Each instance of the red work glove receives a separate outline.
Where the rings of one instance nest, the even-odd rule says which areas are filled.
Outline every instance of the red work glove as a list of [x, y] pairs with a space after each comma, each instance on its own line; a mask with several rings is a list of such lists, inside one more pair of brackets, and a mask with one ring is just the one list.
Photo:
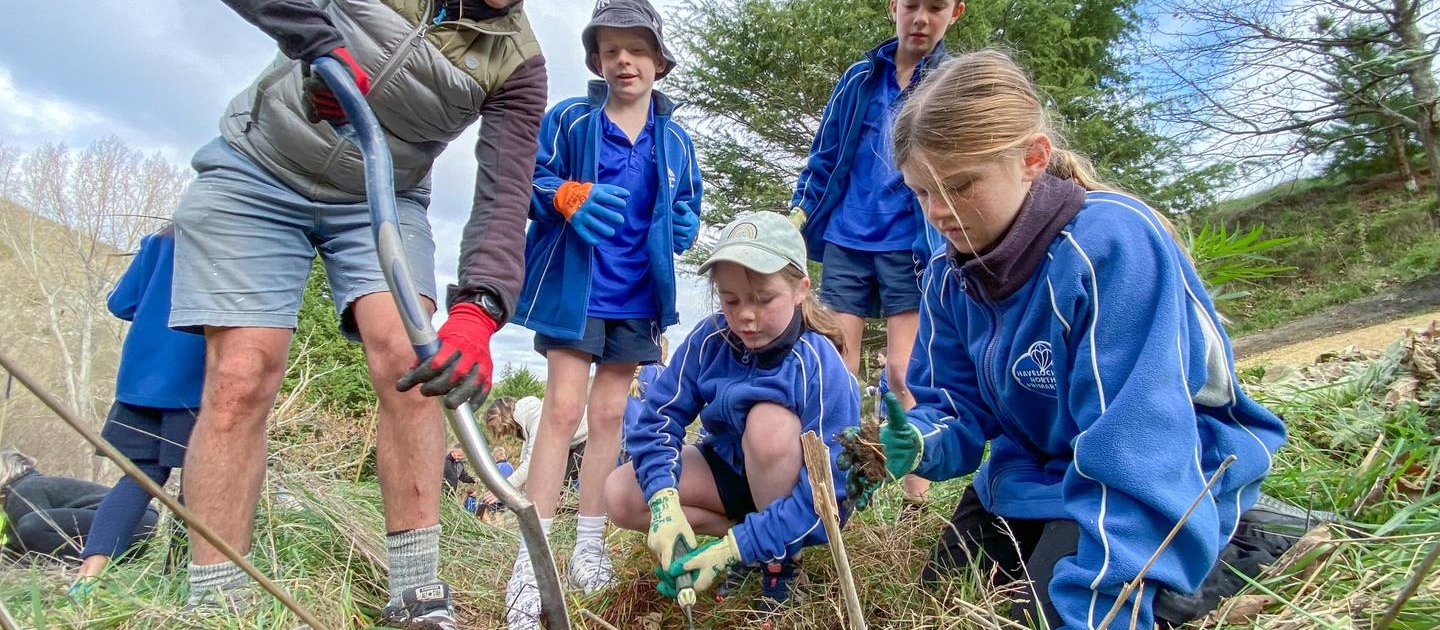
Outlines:
[[396, 382], [397, 390], [407, 391], [419, 384], [421, 393], [428, 396], [444, 396], [444, 404], [453, 409], [468, 401], [475, 410], [485, 401], [491, 389], [492, 367], [490, 339], [499, 326], [478, 304], [463, 302], [452, 307], [447, 320], [438, 331], [440, 349], [430, 360], [419, 362]]
[[[319, 74], [312, 72], [308, 64], [303, 66], [303, 105], [306, 117], [312, 123], [318, 123], [323, 120], [338, 125], [345, 125], [348, 121], [334, 93]], [[344, 46], [338, 47], [326, 54], [342, 63], [353, 78], [362, 95], [367, 94], [370, 89], [370, 79], [367, 73], [354, 59]]]

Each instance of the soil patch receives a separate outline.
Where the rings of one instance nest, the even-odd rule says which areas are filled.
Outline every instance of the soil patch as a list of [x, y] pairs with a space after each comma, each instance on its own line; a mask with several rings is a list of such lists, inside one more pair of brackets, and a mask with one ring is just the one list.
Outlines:
[[1308, 363], [1321, 353], [1352, 345], [1380, 349], [1397, 338], [1406, 328], [1425, 328], [1431, 320], [1440, 319], [1440, 273], [1432, 275], [1394, 287], [1381, 294], [1334, 308], [1275, 328], [1246, 335], [1233, 341], [1234, 351], [1244, 365], [1262, 361], [1274, 363], [1297, 361]]

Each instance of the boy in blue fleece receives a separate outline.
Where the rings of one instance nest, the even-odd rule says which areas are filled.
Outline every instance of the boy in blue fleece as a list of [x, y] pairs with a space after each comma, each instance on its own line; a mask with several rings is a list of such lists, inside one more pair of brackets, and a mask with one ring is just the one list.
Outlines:
[[[859, 389], [835, 345], [841, 340], [834, 316], [811, 296], [802, 237], [784, 216], [766, 211], [739, 216], [726, 227], [712, 255], [698, 270], [709, 275], [721, 302], [721, 312], [701, 321], [677, 350], [669, 366], [649, 388], [641, 414], [625, 438], [633, 461], [616, 470], [606, 483], [606, 507], [618, 526], [648, 531], [647, 543], [662, 572], [661, 593], [676, 597], [674, 578], [690, 572], [697, 593], [707, 590], [732, 566], [763, 564], [762, 603], [774, 606], [788, 599], [799, 548], [827, 542], [816, 512], [799, 439], [802, 432], [815, 431], [838, 454], [837, 436], [845, 429], [859, 424]], [[686, 427], [698, 417], [707, 435], [697, 446], [684, 446]], [[836, 470], [838, 500], [844, 503], [844, 473]], [[697, 549], [695, 533], [721, 537]]]
[[[927, 224], [914, 196], [891, 161], [888, 130], [895, 110], [928, 72], [947, 57], [943, 41], [947, 29], [965, 11], [963, 0], [891, 0], [890, 8], [895, 24], [895, 37], [883, 42], [842, 74], [825, 109], [806, 166], [800, 171], [792, 200], [792, 218], [801, 224], [811, 259], [824, 263], [820, 285], [820, 301], [838, 312], [848, 350], [844, 358], [849, 369], [859, 377], [861, 341], [865, 318], [886, 318], [887, 346], [893, 361], [888, 380], [906, 409], [915, 403], [906, 386], [906, 371], [918, 324], [921, 272], [932, 251], [944, 242]], [[905, 478], [905, 497], [912, 503], [924, 503], [929, 483], [914, 476]]]
[[[678, 323], [674, 256], [691, 247], [698, 231], [702, 192], [699, 168], [689, 136], [671, 119], [675, 105], [652, 86], [675, 67], [675, 60], [663, 43], [660, 16], [646, 0], [611, 0], [597, 3], [590, 23], [582, 33], [588, 68], [605, 80], [591, 82], [588, 96], [565, 100], [553, 107], [542, 120], [526, 245], [525, 282], [514, 320], [536, 332], [535, 349], [546, 357], [548, 379], [526, 490], [548, 531], [559, 499], [570, 441], [583, 416], [588, 418], [589, 436], [581, 468], [577, 540], [567, 571], [571, 584], [589, 594], [611, 583], [613, 571], [603, 536], [606, 521], [601, 492], [618, 456], [626, 394], [637, 366], [660, 361], [659, 339], [665, 327]], [[536, 627], [540, 602], [527, 552], [522, 544], [507, 591], [509, 628], [516, 630]]]
[[[950, 244], [930, 260], [909, 384], [918, 402], [905, 418], [885, 424], [880, 433], [889, 473], [945, 480], [979, 470], [924, 571], [926, 581], [971, 566], [1002, 581], [1034, 580], [1013, 614], [1027, 624], [1044, 617], [1050, 628], [1098, 628], [1113, 610], [1112, 626], [1147, 628], [1189, 620], [1161, 615], [1160, 598], [1197, 591], [1230, 569], [1216, 564], [1223, 547], [1249, 534], [1246, 516], [1286, 435], [1281, 419], [1241, 392], [1234, 370], [1232, 350], [1202, 281], [1163, 217], [1135, 198], [1104, 187], [1085, 159], [1063, 148], [1025, 71], [1000, 51], [981, 51], [942, 64], [903, 106], [893, 128], [895, 160], [932, 222]], [[1121, 591], [1158, 552], [1139, 588], [1122, 600]], [[1197, 498], [1200, 502], [1168, 545], [1161, 544]], [[1234, 460], [1207, 492], [1206, 484], [1232, 456]]]
[[[205, 364], [205, 338], [201, 335], [172, 330], [168, 327], [175, 246], [173, 225], [142, 238], [138, 252], [109, 295], [106, 304], [113, 315], [133, 323], [124, 340], [116, 385], [115, 399], [101, 435], [160, 486], [165, 485], [174, 469], [182, 466], [200, 403]], [[98, 506], [93, 526], [81, 554], [83, 561], [71, 593], [78, 596], [89, 593], [91, 583], [111, 561], [125, 551], [146, 513], [152, 497], [132, 479], [124, 475]]]

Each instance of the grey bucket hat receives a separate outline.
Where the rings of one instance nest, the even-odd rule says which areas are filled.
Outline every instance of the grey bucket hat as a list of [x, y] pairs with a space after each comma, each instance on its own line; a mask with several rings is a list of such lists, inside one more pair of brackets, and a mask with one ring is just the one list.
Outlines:
[[755, 272], [767, 274], [777, 272], [790, 265], [808, 276], [806, 261], [806, 248], [804, 239], [788, 218], [777, 213], [768, 211], [758, 211], [739, 216], [722, 229], [719, 240], [708, 259], [699, 266], [698, 273], [704, 274], [716, 264], [723, 261], [735, 262]]
[[581, 35], [585, 53], [585, 62], [590, 71], [598, 76], [602, 75], [600, 67], [594, 62], [598, 49], [596, 31], [598, 27], [629, 28], [645, 28], [650, 31], [665, 62], [664, 70], [657, 73], [656, 80], [663, 78], [676, 66], [676, 60], [664, 43], [661, 16], [647, 0], [597, 0], [590, 23], [584, 28]]

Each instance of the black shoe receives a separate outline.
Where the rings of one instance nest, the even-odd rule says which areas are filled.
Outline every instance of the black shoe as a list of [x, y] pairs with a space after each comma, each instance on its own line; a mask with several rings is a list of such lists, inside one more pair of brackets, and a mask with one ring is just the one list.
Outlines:
[[450, 601], [450, 589], [447, 583], [442, 581], [405, 590], [401, 596], [402, 601], [400, 606], [387, 606], [382, 617], [374, 627], [406, 630], [459, 630]]
[[780, 561], [761, 564], [761, 595], [755, 602], [755, 611], [763, 613], [777, 613], [798, 602], [803, 598], [804, 587], [807, 580], [803, 571], [795, 560], [787, 559]]
[[738, 564], [730, 566], [725, 579], [716, 590], [714, 597], [717, 602], [723, 601], [743, 588], [744, 584], [750, 576], [758, 572], [759, 565], [743, 565]]

